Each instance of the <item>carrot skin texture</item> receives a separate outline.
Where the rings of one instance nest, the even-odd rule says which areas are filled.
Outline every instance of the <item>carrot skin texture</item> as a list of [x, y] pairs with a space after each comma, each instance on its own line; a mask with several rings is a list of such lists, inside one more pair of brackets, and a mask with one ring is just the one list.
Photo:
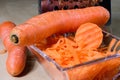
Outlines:
[[[56, 11], [44, 13], [45, 14], [41, 14], [30, 19], [24, 23], [20, 25], [19, 25], [12, 30], [11, 33], [11, 41], [17, 45], [30, 45], [36, 43], [41, 40], [50, 36], [55, 33], [58, 33], [63, 32], [61, 33], [68, 32], [72, 32], [76, 31], [79, 26], [84, 23], [89, 22], [94, 23], [101, 27], [106, 24], [109, 19], [110, 15], [108, 11], [104, 8], [100, 6], [96, 6], [98, 7], [90, 7], [81, 9], [65, 10]], [[15, 35], [18, 37], [18, 42], [16, 43], [12, 40], [12, 36]]]
[[13, 76], [18, 76], [23, 70], [25, 66], [26, 62], [26, 56], [27, 58], [26, 51], [27, 47], [23, 47], [14, 45], [10, 40], [10, 32], [16, 25], [13, 23], [9, 21], [5, 21], [7, 22], [2, 22], [4, 23], [0, 24], [0, 37], [6, 49], [7, 49], [8, 55], [6, 62], [6, 67], [9, 74]]

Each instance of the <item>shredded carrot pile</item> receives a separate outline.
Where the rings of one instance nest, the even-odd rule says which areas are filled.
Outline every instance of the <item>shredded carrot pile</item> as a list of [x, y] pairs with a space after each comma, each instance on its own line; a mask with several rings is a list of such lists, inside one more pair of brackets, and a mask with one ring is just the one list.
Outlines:
[[[75, 42], [73, 37], [68, 37], [58, 36], [60, 37], [56, 37], [54, 41], [57, 41], [53, 43], [55, 44], [49, 44], [49, 46], [47, 46], [47, 47], [43, 49], [44, 48], [38, 45], [36, 46], [39, 47], [41, 50], [41, 47], [43, 51], [54, 60], [63, 67], [68, 67], [85, 62], [96, 59], [110, 55], [115, 54], [115, 48], [112, 53], [111, 50], [111, 48], [115, 42], [117, 40], [113, 39], [107, 48], [106, 46], [104, 47], [100, 47], [96, 49], [82, 49], [81, 46], [80, 46]], [[100, 63], [92, 65], [85, 66], [69, 70], [68, 69], [68, 73], [70, 80], [112, 80], [113, 76], [118, 73], [118, 68], [120, 65], [120, 58], [115, 58], [117, 59], [114, 59]], [[55, 38], [50, 38], [45, 41], [47, 42], [48, 40], [48, 42], [53, 40]], [[117, 47], [120, 42], [119, 40], [116, 46]], [[48, 43], [43, 44], [46, 45], [48, 45]]]
[[45, 53], [58, 63], [63, 67], [68, 67], [78, 64], [89, 61], [90, 60], [96, 59], [102, 57], [103, 57], [107, 54], [101, 54], [100, 51], [99, 53], [97, 49], [92, 50], [86, 49], [82, 49], [81, 46], [80, 46], [75, 42], [71, 39], [70, 38], [66, 38], [63, 37], [59, 38], [59, 39], [56, 44], [52, 45], [51, 47], [44, 50]]

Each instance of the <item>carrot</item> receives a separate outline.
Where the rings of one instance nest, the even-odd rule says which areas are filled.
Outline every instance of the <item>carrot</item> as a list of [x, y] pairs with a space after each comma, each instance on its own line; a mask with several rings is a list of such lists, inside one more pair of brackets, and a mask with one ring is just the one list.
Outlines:
[[62, 10], [49, 12], [44, 13], [34, 17], [30, 19], [24, 23], [20, 25], [19, 25], [12, 30], [11, 33], [11, 37], [10, 37], [12, 42], [17, 45], [30, 45], [38, 42], [52, 35], [53, 34], [57, 33], [72, 32], [76, 31], [78, 27], [82, 24], [87, 22], [91, 22], [96, 24], [101, 27], [106, 24], [110, 16], [108, 11], [104, 8], [100, 6], [95, 6], [97, 7], [89, 7], [81, 9], [66, 10]]
[[17, 76], [22, 72], [24, 68], [26, 63], [26, 59], [27, 55], [26, 54], [26, 49], [28, 48], [25, 47], [17, 46], [13, 44], [10, 40], [9, 35], [10, 37], [10, 32], [16, 25], [13, 23], [9, 21], [5, 21], [7, 22], [2, 22], [4, 23], [0, 24], [0, 38], [1, 38], [4, 45], [7, 50], [8, 54], [7, 61], [6, 62], [6, 66], [8, 73], [12, 75], [13, 76]]
[[82, 43], [82, 46], [80, 47], [88, 49], [93, 48], [94, 49], [98, 48], [101, 44], [103, 39], [103, 35], [102, 30], [100, 27], [95, 24], [91, 23], [84, 23], [86, 24], [82, 24], [77, 30], [75, 35], [75, 39], [76, 43], [78, 43], [80, 46]]

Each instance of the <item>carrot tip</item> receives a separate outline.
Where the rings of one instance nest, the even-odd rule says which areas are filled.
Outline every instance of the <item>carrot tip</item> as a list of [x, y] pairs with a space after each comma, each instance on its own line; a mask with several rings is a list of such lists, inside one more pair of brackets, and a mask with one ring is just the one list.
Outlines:
[[16, 35], [12, 35], [11, 37], [11, 41], [15, 43], [18, 43], [19, 41], [17, 36]]

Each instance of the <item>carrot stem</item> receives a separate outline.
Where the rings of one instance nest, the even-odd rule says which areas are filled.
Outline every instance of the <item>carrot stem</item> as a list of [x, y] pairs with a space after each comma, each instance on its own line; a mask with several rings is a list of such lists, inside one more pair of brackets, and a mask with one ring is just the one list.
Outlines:
[[12, 35], [11, 37], [11, 41], [15, 43], [18, 43], [19, 41], [17, 36], [16, 35]]

